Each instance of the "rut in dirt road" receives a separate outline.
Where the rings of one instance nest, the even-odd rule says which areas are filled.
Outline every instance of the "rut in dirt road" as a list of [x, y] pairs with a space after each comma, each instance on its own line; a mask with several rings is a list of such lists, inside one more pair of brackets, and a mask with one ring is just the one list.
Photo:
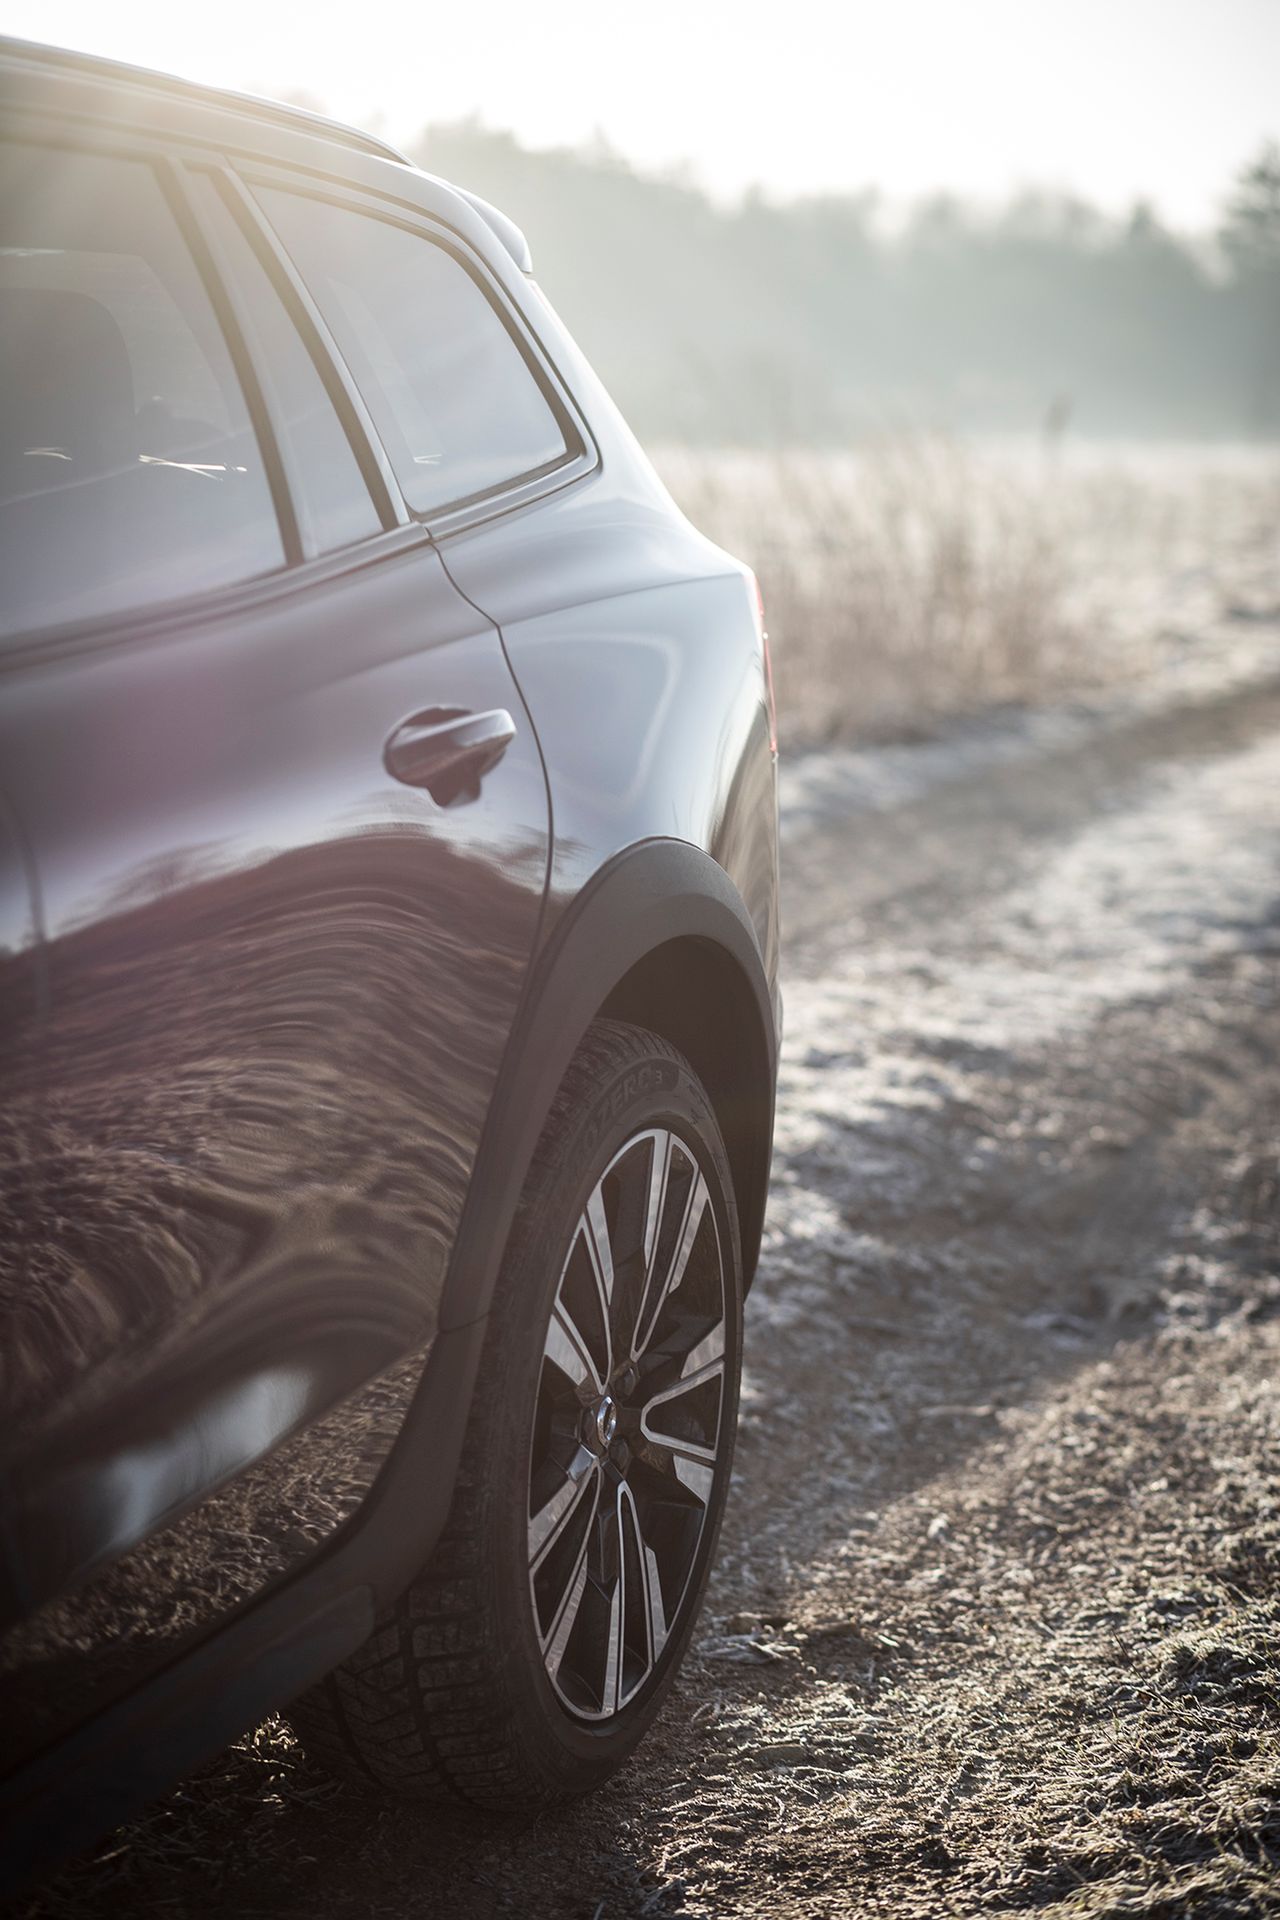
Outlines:
[[[863, 919], [864, 942], [823, 933], [820, 966], [793, 985], [770, 1253], [754, 1303], [753, 1529], [723, 1568], [747, 1602], [747, 1635], [711, 1645], [721, 1660], [765, 1652], [779, 1698], [716, 1716], [766, 1771], [752, 1796], [773, 1854], [769, 1901], [731, 1854], [714, 1864], [678, 1842], [668, 1859], [710, 1911], [842, 1912], [862, 1901], [924, 1912], [1044, 1902], [1096, 1882], [1100, 1911], [1145, 1889], [1185, 1894], [1204, 1861], [1234, 1856], [1229, 1809], [1197, 1802], [1222, 1791], [1221, 1756], [1201, 1742], [1200, 1776], [1180, 1751], [1179, 1713], [1143, 1709], [1103, 1752], [1079, 1714], [1092, 1687], [1104, 1726], [1123, 1702], [1133, 1647], [1115, 1668], [1115, 1635], [1170, 1653], [1163, 1643], [1186, 1626], [1212, 1631], [1247, 1570], [1261, 1612], [1237, 1620], [1246, 1730], [1232, 1725], [1232, 1700], [1208, 1702], [1219, 1736], [1239, 1737], [1242, 1805], [1280, 1784], [1257, 1755], [1280, 1721], [1250, 1698], [1277, 1619], [1275, 1343], [1276, 1197], [1280, 744], [1257, 703], [1229, 717], [1225, 755], [1127, 770], [1122, 783], [1094, 785], [1091, 818], [1060, 838], [1048, 831], [1054, 780], [1041, 776], [1035, 836], [1010, 849], [994, 892], [987, 860], [949, 860], [944, 796], [934, 846], [937, 880]], [[1234, 1899], [1261, 1900], [1277, 1869], [1275, 1811], [1242, 1820], [1236, 1864], [1214, 1868]], [[1158, 1821], [1126, 1848], [1126, 1808], [1147, 1798], [1170, 1803], [1166, 1848]], [[1195, 1331], [1209, 1324], [1222, 1336], [1206, 1378]], [[1143, 1758], [1166, 1746], [1167, 1780]], [[1223, 1461], [1240, 1457], [1238, 1485], [1224, 1484]], [[973, 847], [970, 815], [949, 844]], [[753, 1793], [739, 1781], [705, 1806]], [[1169, 1364], [1184, 1339], [1195, 1366]], [[783, 1777], [785, 1818], [768, 1804]]]
[[132, 1828], [99, 1863], [66, 1872], [37, 1911], [282, 1915], [803, 1915], [995, 1911], [1280, 1913], [1280, 1427], [1273, 1386], [1280, 1349], [1280, 852], [1280, 692], [1272, 687], [1016, 768], [974, 772], [899, 809], [816, 826], [791, 844], [792, 938], [774, 1191], [761, 1274], [749, 1304], [743, 1425], [733, 1499], [706, 1617], [672, 1706], [634, 1763], [603, 1794], [564, 1813], [500, 1825], [360, 1802], [308, 1772], [278, 1724], [264, 1729]]

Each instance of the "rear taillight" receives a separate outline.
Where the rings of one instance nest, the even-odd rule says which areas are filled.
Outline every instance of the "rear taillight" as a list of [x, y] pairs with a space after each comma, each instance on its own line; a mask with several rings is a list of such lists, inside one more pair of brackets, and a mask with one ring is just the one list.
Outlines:
[[752, 573], [751, 581], [758, 634], [762, 648], [766, 685], [770, 744], [771, 752], [776, 756], [778, 751], [776, 701], [768, 637], [765, 625], [765, 615], [762, 595], [757, 578]]

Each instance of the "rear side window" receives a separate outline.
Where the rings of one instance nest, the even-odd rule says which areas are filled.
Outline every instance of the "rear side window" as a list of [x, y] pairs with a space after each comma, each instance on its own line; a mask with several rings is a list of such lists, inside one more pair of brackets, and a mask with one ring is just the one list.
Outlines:
[[259, 188], [260, 201], [309, 287], [360, 386], [411, 510], [426, 515], [552, 470], [567, 459], [569, 450], [556, 415], [507, 326], [481, 287], [453, 255], [418, 233], [380, 218], [281, 189]]
[[3, 142], [0, 146], [0, 633], [111, 614], [247, 579], [283, 566], [284, 552], [269, 487], [245, 402], [208, 296], [153, 170], [140, 162]]
[[239, 292], [257, 368], [274, 404], [274, 418], [288, 458], [290, 486], [306, 552], [325, 553], [357, 542], [381, 531], [381, 523], [355, 454], [313, 358], [251, 242], [211, 180], [198, 181], [199, 206], [204, 224], [215, 232], [225, 276]]

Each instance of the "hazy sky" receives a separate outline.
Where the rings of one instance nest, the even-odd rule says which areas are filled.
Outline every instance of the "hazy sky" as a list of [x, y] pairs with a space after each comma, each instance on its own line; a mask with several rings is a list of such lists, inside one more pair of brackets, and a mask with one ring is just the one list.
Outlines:
[[1177, 225], [1208, 225], [1228, 180], [1267, 136], [1280, 136], [1280, 0], [845, 0], [489, 0], [277, 5], [257, 0], [0, 0], [0, 26], [10, 33], [79, 47], [261, 93], [314, 92], [338, 117], [368, 125], [379, 115], [392, 138], [474, 112], [536, 146], [579, 142], [600, 129], [627, 158], [648, 167], [688, 161], [699, 179], [723, 195], [757, 182], [774, 194], [878, 185], [894, 201], [941, 189], [992, 200], [1028, 184], [1070, 189], [1114, 210], [1146, 195]]

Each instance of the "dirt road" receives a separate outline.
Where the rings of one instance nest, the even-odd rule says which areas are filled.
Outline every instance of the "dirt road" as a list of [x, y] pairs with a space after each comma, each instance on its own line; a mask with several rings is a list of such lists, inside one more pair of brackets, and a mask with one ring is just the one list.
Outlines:
[[770, 1228], [749, 1316], [743, 1431], [724, 1547], [695, 1650], [659, 1730], [612, 1788], [565, 1814], [503, 1824], [363, 1802], [308, 1770], [278, 1724], [267, 1727], [51, 1888], [36, 1912], [312, 1916], [539, 1916], [944, 1914], [1022, 1910], [1073, 1914], [1280, 1913], [1280, 758], [1280, 681], [1008, 754], [970, 755], [888, 802], [834, 782], [788, 837], [787, 1037]]

